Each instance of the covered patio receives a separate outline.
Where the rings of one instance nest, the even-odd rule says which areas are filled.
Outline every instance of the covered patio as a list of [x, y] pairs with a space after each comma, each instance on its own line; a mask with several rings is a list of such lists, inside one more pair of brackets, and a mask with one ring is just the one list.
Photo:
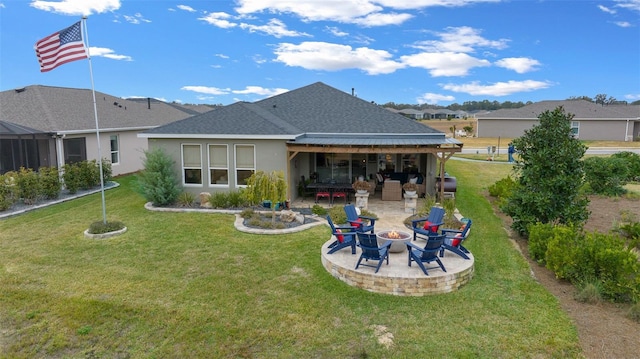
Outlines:
[[[419, 176], [424, 180], [422, 184], [425, 194], [436, 195], [436, 182], [444, 183], [446, 161], [454, 154], [462, 151], [463, 144], [457, 140], [444, 137], [442, 133], [431, 133], [389, 134], [369, 133], [342, 135], [315, 135], [307, 134], [286, 143], [288, 156], [287, 169], [289, 176], [289, 198], [294, 199], [298, 197], [297, 189], [303, 176], [315, 182], [322, 183], [333, 182], [344, 186], [353, 183], [359, 176], [378, 185], [377, 175], [395, 179], [399, 178], [402, 183], [410, 176]], [[441, 186], [441, 197], [445, 189]]]

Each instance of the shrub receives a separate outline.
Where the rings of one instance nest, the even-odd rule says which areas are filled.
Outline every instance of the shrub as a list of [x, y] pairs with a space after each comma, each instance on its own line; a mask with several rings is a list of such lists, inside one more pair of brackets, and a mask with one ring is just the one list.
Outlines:
[[64, 171], [63, 178], [64, 184], [69, 193], [73, 194], [77, 193], [78, 189], [81, 187], [81, 183], [80, 168], [73, 164], [64, 164]]
[[27, 169], [23, 167], [21, 167], [17, 177], [17, 181], [16, 181], [19, 191], [19, 196], [23, 199], [24, 204], [31, 205], [37, 202], [37, 200], [40, 194], [40, 185], [39, 178], [38, 174], [31, 169]]
[[553, 234], [549, 239], [547, 245], [547, 250], [545, 256], [546, 267], [553, 271], [558, 279], [567, 279], [573, 282], [578, 278], [575, 265], [576, 255], [577, 250], [580, 240], [584, 237], [573, 227], [560, 225], [553, 228]]
[[506, 177], [501, 179], [497, 181], [493, 184], [489, 186], [488, 190], [490, 195], [494, 197], [501, 198], [505, 199], [510, 197], [514, 189], [517, 184], [510, 175]]
[[88, 232], [91, 234], [102, 234], [117, 231], [125, 228], [124, 223], [119, 221], [113, 221], [104, 223], [103, 221], [97, 221], [90, 224]]
[[527, 243], [530, 257], [539, 263], [545, 263], [545, 255], [547, 251], [547, 246], [550, 239], [554, 234], [554, 228], [552, 224], [538, 223], [529, 227], [529, 235]]
[[59, 197], [61, 190], [61, 185], [62, 185], [57, 167], [41, 167], [39, 171], [41, 190], [44, 197], [48, 199], [55, 199]]
[[195, 203], [195, 195], [189, 192], [183, 192], [178, 196], [177, 201], [178, 206], [183, 207], [193, 207]]
[[627, 191], [622, 187], [627, 183], [628, 171], [626, 161], [622, 158], [610, 157], [606, 158], [602, 157], [591, 157], [584, 160], [585, 176], [585, 181], [589, 184], [589, 188], [592, 193], [610, 196], [617, 196], [625, 193]]
[[594, 304], [598, 303], [602, 301], [602, 294], [601, 283], [597, 281], [594, 281], [583, 284], [579, 289], [574, 298], [579, 302], [584, 303]]
[[105, 183], [110, 181], [113, 179], [112, 172], [112, 165], [111, 161], [103, 157], [102, 162], [102, 166], [103, 180]]
[[251, 217], [253, 216], [255, 212], [254, 209], [250, 208], [245, 208], [247, 209], [242, 210], [240, 214], [241, 217], [246, 219]]
[[228, 193], [224, 192], [216, 192], [211, 195], [209, 202], [211, 203], [211, 204], [213, 208], [226, 208], [230, 207], [229, 202], [229, 197]]
[[237, 208], [248, 206], [253, 204], [248, 201], [247, 196], [243, 193], [245, 189], [241, 189], [238, 191], [232, 191], [228, 192], [227, 199], [228, 204], [230, 207]]
[[99, 166], [95, 160], [89, 161], [82, 161], [73, 165], [78, 166], [79, 170], [79, 180], [80, 188], [86, 190], [91, 189], [99, 185], [100, 185], [100, 171]]
[[181, 191], [178, 185], [178, 180], [173, 170], [174, 162], [169, 155], [165, 153], [161, 148], [149, 151], [144, 151], [145, 157], [143, 161], [144, 168], [137, 176], [139, 190], [146, 200], [151, 202], [156, 206], [165, 206], [175, 203]]
[[16, 184], [17, 172], [10, 171], [0, 176], [0, 212], [8, 209], [18, 200], [19, 196], [19, 189]]
[[628, 170], [627, 177], [624, 179], [627, 181], [640, 181], [640, 156], [639, 154], [627, 151], [623, 151], [611, 155], [611, 158], [622, 159], [626, 165]]
[[[312, 208], [312, 213], [317, 215], [320, 216], [326, 216], [327, 214], [327, 210], [323, 207], [317, 204], [315, 204]], [[345, 218], [346, 220], [346, 216], [345, 214]]]

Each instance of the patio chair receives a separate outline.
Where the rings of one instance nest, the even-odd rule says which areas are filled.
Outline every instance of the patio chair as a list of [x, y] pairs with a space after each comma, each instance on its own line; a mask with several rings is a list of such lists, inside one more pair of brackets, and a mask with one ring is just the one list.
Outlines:
[[356, 226], [358, 232], [369, 232], [373, 234], [374, 230], [375, 222], [376, 218], [372, 217], [358, 215], [356, 208], [353, 204], [349, 204], [344, 206], [344, 210], [348, 221], [351, 226]]
[[[445, 236], [441, 234], [431, 234], [428, 238], [424, 248], [422, 248], [410, 242], [405, 242], [408, 250], [408, 265], [411, 266], [412, 262], [416, 262], [425, 275], [429, 275], [427, 269], [424, 263], [430, 263], [435, 261], [444, 272], [446, 272], [446, 270], [438, 255], [442, 248], [444, 242]], [[438, 267], [432, 267], [428, 269], [433, 269]]]
[[[432, 206], [430, 210], [428, 217], [420, 218], [412, 220], [412, 228], [414, 233], [413, 240], [415, 241], [418, 235], [426, 237], [433, 234], [437, 233], [440, 226], [444, 224], [443, 217], [444, 219], [445, 211], [443, 207]], [[421, 229], [420, 225], [423, 221], [424, 223]]]
[[315, 203], [318, 203], [320, 199], [325, 198], [329, 200], [331, 203], [330, 194], [328, 191], [324, 190], [318, 190], [315, 195], [316, 198]]
[[468, 219], [463, 227], [459, 230], [453, 229], [442, 229], [441, 233], [445, 236], [444, 242], [440, 254], [441, 258], [444, 254], [444, 250], [448, 250], [460, 256], [465, 259], [470, 259], [467, 254], [470, 252], [461, 244], [468, 238], [470, 229], [472, 224], [472, 220]]
[[[374, 273], [377, 273], [385, 259], [388, 266], [389, 260], [389, 248], [393, 242], [389, 240], [380, 246], [378, 245], [377, 236], [374, 234], [359, 232], [357, 233], [358, 239], [358, 246], [363, 250], [355, 268], [357, 270], [360, 265], [376, 268]], [[377, 265], [366, 264], [369, 260], [377, 261]], [[365, 263], [361, 263], [364, 258]]]
[[336, 227], [330, 217], [331, 216], [327, 216], [326, 218], [332, 232], [332, 234], [337, 239], [329, 245], [330, 250], [327, 252], [330, 254], [347, 247], [351, 247], [352, 254], [356, 254], [356, 227], [350, 226], [340, 226]]

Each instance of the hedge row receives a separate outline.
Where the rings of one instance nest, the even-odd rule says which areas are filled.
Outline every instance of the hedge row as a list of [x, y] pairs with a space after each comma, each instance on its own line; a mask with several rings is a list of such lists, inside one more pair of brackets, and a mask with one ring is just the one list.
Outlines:
[[[18, 172], [12, 171], [0, 175], [0, 211], [5, 211], [20, 200], [27, 205], [32, 205], [43, 199], [57, 199], [64, 187], [69, 193], [74, 194], [80, 189], [90, 189], [100, 185], [100, 171], [98, 161], [92, 160], [65, 165], [61, 180], [59, 171], [57, 167], [41, 167], [36, 173], [33, 169], [20, 168]], [[104, 181], [110, 181], [112, 177], [111, 163], [104, 159], [102, 164]]]

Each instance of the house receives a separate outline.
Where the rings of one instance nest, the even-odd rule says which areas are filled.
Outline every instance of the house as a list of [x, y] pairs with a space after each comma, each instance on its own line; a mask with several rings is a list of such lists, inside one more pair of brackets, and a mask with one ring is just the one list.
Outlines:
[[476, 115], [477, 121], [477, 137], [493, 137], [514, 138], [522, 136], [526, 130], [539, 123], [538, 116], [545, 111], [552, 111], [559, 106], [563, 107], [566, 113], [574, 115], [571, 123], [572, 131], [575, 137], [584, 140], [634, 141], [640, 138], [640, 105], [609, 105], [605, 106], [584, 100], [566, 100], [562, 101], [543, 101], [531, 104], [515, 109], [502, 109]]
[[401, 114], [405, 115], [405, 116], [415, 120], [422, 120], [424, 117], [424, 113], [421, 111], [410, 108], [405, 108], [407, 109], [400, 109], [398, 112]]
[[454, 139], [446, 138], [445, 134], [379, 106], [317, 81], [313, 84], [256, 102], [239, 102], [202, 114], [142, 132], [137, 136], [148, 139], [150, 149], [161, 148], [175, 160], [176, 170], [185, 190], [193, 193], [235, 190], [246, 185], [246, 179], [256, 171], [283, 171], [288, 184], [290, 200], [296, 198], [295, 189], [303, 176], [322, 182], [351, 183], [356, 177], [377, 178], [376, 173], [384, 173], [402, 178], [403, 173], [421, 174], [425, 177], [427, 191], [433, 194], [437, 173], [444, 173], [444, 164], [451, 155], [461, 151], [462, 143]]
[[97, 92], [95, 96], [100, 138], [100, 155], [98, 155], [98, 143], [96, 139], [96, 120], [92, 90], [34, 85], [22, 88], [0, 92], [0, 174], [17, 170], [21, 167], [37, 169], [44, 166], [57, 166], [61, 168], [66, 163], [105, 158], [111, 161], [113, 176], [137, 171], [142, 168], [143, 151], [147, 149], [147, 140], [136, 137], [139, 132], [195, 115], [213, 108], [207, 107], [199, 111], [150, 99], [128, 100]]

